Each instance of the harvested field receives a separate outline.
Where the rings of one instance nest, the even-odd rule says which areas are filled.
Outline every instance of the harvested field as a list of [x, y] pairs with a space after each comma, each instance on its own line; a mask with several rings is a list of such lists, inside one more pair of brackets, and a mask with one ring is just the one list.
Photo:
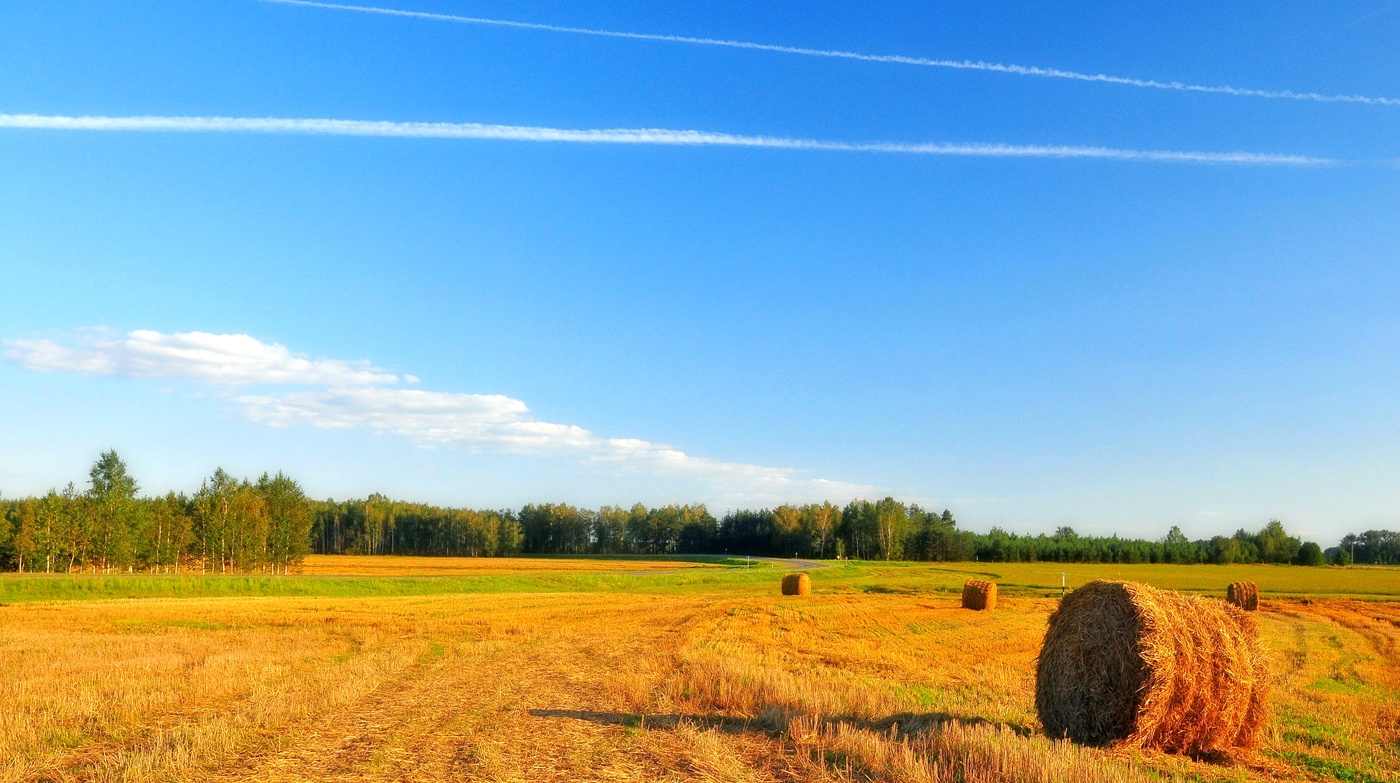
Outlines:
[[1040, 734], [1034, 706], [1035, 658], [1054, 600], [1002, 592], [998, 613], [965, 612], [956, 592], [884, 593], [862, 591], [863, 570], [832, 568], [812, 572], [823, 589], [800, 603], [776, 594], [772, 573], [674, 592], [595, 591], [356, 597], [244, 597], [36, 602], [0, 607], [0, 780], [413, 780], [1005, 781], [1271, 780], [1393, 780], [1400, 765], [1400, 604], [1348, 600], [1266, 601], [1253, 616], [1265, 645], [1278, 658], [1271, 722], [1256, 766], [1222, 766], [1146, 751], [1109, 751], [1048, 740]]

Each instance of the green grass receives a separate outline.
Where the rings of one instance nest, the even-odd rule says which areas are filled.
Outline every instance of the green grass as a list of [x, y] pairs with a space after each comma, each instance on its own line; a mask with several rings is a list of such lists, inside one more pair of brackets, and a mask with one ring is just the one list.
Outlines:
[[[449, 576], [357, 576], [85, 575], [6, 574], [0, 577], [0, 604], [20, 602], [148, 598], [197, 598], [243, 596], [402, 596], [465, 593], [598, 592], [684, 593], [720, 590], [762, 592], [776, 589], [777, 565], [757, 560], [746, 568], [744, 558], [705, 558], [722, 567], [654, 573], [581, 572], [577, 571]], [[1138, 580], [1164, 588], [1223, 595], [1226, 584], [1239, 580], [1256, 581], [1265, 597], [1346, 597], [1372, 599], [1400, 599], [1400, 568], [1312, 568], [1288, 566], [1132, 565], [850, 562], [811, 572], [816, 592], [919, 593], [956, 593], [968, 577], [993, 578], [1006, 596], [1054, 596], [1060, 593], [1060, 574], [1064, 573], [1070, 589], [1095, 578]]]
[[1352, 783], [1385, 783], [1384, 779], [1331, 759], [1326, 759], [1302, 753], [1284, 752], [1272, 754], [1308, 771], [1327, 779]]
[[828, 581], [868, 592], [920, 592], [930, 590], [960, 591], [964, 580], [974, 577], [995, 580], [1004, 595], [1059, 596], [1062, 572], [1070, 589], [1097, 578], [1143, 582], [1164, 588], [1223, 596], [1227, 584], [1240, 580], [1255, 581], [1264, 597], [1341, 597], [1383, 599], [1400, 598], [1400, 567], [1363, 567], [1347, 568], [1268, 565], [1074, 564], [1042, 563], [890, 563], [860, 561], [813, 573], [814, 582]]
[[709, 587], [732, 586], [757, 588], [775, 581], [773, 567], [719, 569], [649, 574], [581, 573], [568, 572], [509, 575], [360, 577], [354, 576], [146, 575], [142, 574], [109, 576], [73, 575], [0, 575], [0, 604], [41, 601], [258, 596], [306, 596], [329, 597], [400, 596], [470, 593], [587, 592], [678, 592], [701, 591]]

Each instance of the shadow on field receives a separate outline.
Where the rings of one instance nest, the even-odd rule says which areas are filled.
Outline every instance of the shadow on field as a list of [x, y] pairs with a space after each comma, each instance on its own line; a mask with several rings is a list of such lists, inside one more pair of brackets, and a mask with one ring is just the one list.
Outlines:
[[[769, 711], [752, 718], [737, 718], [713, 715], [651, 714], [573, 710], [532, 709], [528, 713], [535, 717], [575, 719], [606, 725], [673, 730], [684, 722], [700, 728], [715, 729], [728, 733], [756, 732], [771, 735], [780, 735], [786, 731], [788, 721], [794, 716]], [[1035, 731], [1023, 725], [993, 721], [984, 718], [941, 712], [926, 713], [902, 713], [878, 719], [864, 719], [846, 716], [823, 718], [820, 722], [827, 726], [842, 725], [886, 734], [893, 732], [900, 736], [909, 736], [943, 729], [948, 723], [963, 726], [987, 726], [1010, 732], [1023, 737], [1031, 736]]]

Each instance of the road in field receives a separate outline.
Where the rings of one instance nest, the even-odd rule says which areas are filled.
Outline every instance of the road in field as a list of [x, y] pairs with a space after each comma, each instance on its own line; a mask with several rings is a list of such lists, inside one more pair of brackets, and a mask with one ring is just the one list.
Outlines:
[[754, 560], [777, 563], [785, 565], [791, 570], [814, 570], [831, 567], [829, 563], [811, 560], [778, 558], [768, 557], [755, 557]]

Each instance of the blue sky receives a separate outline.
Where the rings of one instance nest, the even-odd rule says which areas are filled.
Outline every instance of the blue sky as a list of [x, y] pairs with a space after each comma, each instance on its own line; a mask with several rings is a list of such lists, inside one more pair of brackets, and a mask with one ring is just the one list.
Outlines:
[[[714, 510], [795, 500], [891, 494], [955, 512], [967, 527], [1160, 535], [1173, 523], [1199, 536], [1279, 519], [1328, 545], [1345, 532], [1396, 524], [1400, 461], [1400, 264], [1400, 102], [1400, 3], [1364, 2], [1169, 9], [1005, 4], [513, 4], [456, 0], [381, 0], [379, 7], [554, 25], [956, 61], [983, 61], [1165, 82], [1368, 98], [1344, 101], [1264, 97], [484, 25], [241, 0], [214, 2], [11, 2], [0, 5], [0, 374], [0, 492], [14, 497], [80, 479], [100, 449], [118, 447], [148, 490], [192, 489], [219, 464], [241, 474], [286, 469], [316, 497], [385, 494], [454, 505], [707, 501]], [[707, 145], [636, 133], [579, 143], [574, 130], [701, 131]], [[425, 131], [415, 126], [248, 126], [257, 119], [456, 124]], [[895, 151], [806, 148], [796, 141], [907, 145]], [[1193, 153], [1182, 160], [1135, 159], [1143, 151]]]

